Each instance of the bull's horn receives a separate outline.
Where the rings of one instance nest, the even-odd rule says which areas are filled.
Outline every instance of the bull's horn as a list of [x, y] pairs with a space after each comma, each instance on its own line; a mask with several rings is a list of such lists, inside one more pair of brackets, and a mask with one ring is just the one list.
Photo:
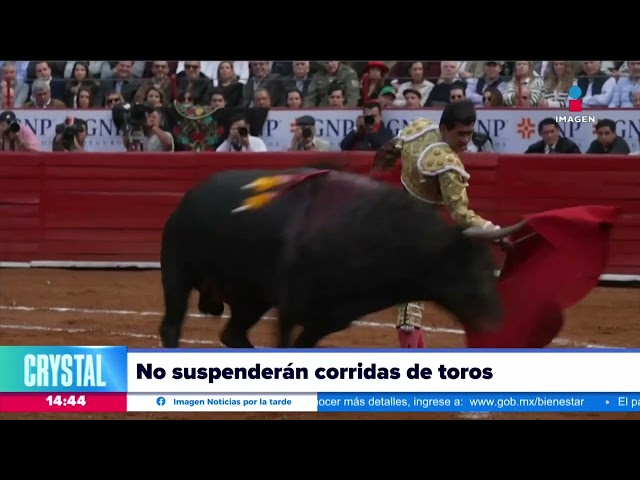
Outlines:
[[480, 238], [490, 240], [499, 240], [508, 236], [518, 231], [526, 225], [526, 220], [522, 220], [522, 221], [510, 226], [493, 230], [484, 230], [480, 227], [471, 227], [463, 231], [464, 234], [471, 237]]

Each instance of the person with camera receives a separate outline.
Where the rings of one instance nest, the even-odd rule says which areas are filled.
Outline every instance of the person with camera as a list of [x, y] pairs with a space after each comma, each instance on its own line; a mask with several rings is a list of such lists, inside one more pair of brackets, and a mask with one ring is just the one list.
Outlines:
[[175, 147], [173, 135], [162, 128], [163, 122], [163, 110], [161, 106], [156, 107], [146, 103], [137, 103], [132, 105], [128, 103], [116, 103], [112, 109], [112, 117], [114, 124], [123, 137], [123, 144], [127, 151], [166, 152], [175, 152]]
[[218, 152], [267, 152], [267, 148], [264, 142], [261, 138], [250, 135], [249, 130], [249, 124], [244, 116], [239, 115], [232, 118], [230, 124], [229, 133], [227, 139], [215, 150]]
[[305, 115], [296, 119], [292, 129], [293, 133], [291, 144], [287, 151], [330, 151], [330, 143], [324, 140], [316, 137], [315, 118], [309, 115]]
[[175, 147], [173, 135], [169, 132], [165, 131], [161, 127], [163, 120], [162, 107], [157, 107], [146, 113], [146, 122], [143, 127], [143, 131], [145, 136], [142, 146], [143, 151], [150, 152], [171, 152], [175, 151]]
[[40, 151], [40, 141], [33, 131], [27, 127], [22, 128], [18, 121], [14, 112], [10, 111], [3, 111], [0, 115], [0, 130], [1, 140], [0, 151]]
[[394, 137], [393, 133], [386, 127], [382, 121], [381, 105], [377, 102], [368, 102], [363, 109], [363, 115], [358, 117], [356, 121], [356, 128], [349, 133], [340, 143], [340, 147], [342, 151], [376, 151], [388, 142]]
[[71, 117], [67, 117], [63, 123], [56, 125], [55, 130], [55, 135], [52, 147], [52, 151], [57, 152], [63, 151], [72, 152], [86, 152], [85, 143], [88, 133], [88, 126], [86, 120]]

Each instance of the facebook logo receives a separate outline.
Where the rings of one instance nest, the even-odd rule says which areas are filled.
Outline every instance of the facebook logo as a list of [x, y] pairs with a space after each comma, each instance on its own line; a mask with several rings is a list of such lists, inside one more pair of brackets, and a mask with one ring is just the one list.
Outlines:
[[160, 406], [164, 406], [166, 402], [165, 398], [163, 397], [158, 397], [156, 401], [157, 405]]

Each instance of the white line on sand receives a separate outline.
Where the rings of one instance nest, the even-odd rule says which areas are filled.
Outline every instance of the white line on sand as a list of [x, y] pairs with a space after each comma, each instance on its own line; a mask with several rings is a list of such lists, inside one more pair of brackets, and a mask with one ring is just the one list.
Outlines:
[[[35, 307], [12, 305], [0, 305], [0, 311], [44, 312], [67, 313], [80, 313], [100, 315], [145, 316], [159, 317], [164, 315], [160, 312], [110, 309], [95, 309], [72, 307]], [[14, 325], [0, 324], [0, 329], [55, 331], [71, 333], [88, 333], [92, 331], [88, 329], [59, 328], [55, 330], [51, 327], [31, 325]], [[621, 348], [610, 346], [580, 342], [562, 338], [556, 338], [552, 343], [556, 345], [578, 348]], [[425, 332], [442, 334], [465, 335], [463, 330], [448, 328], [423, 326], [422, 328]], [[380, 323], [360, 320], [353, 323], [354, 326], [360, 327], [383, 328], [395, 328], [395, 324], [389, 323]], [[131, 332], [106, 332], [111, 335], [138, 338], [159, 339], [156, 335], [139, 334]], [[221, 346], [220, 342], [201, 340], [193, 340], [185, 339], [181, 342], [189, 344], [216, 345]], [[203, 318], [210, 316], [198, 313], [189, 313], [188, 317]], [[274, 316], [263, 316], [264, 320], [276, 320]], [[230, 315], [224, 314], [220, 317], [227, 320]]]

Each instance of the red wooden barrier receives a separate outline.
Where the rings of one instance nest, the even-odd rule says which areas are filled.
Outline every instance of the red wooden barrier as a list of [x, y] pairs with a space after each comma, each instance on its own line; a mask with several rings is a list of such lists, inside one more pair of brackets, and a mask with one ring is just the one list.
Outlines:
[[[68, 266], [85, 262], [117, 262], [123, 264], [158, 261], [161, 229], [168, 215], [186, 190], [199, 180], [214, 172], [235, 168], [286, 168], [327, 160], [339, 161], [352, 172], [367, 173], [373, 160], [371, 153], [315, 153], [209, 154], [184, 152], [176, 154], [77, 154], [55, 153], [3, 155], [0, 159], [0, 265], [10, 262], [31, 262], [35, 266], [55, 265], [56, 261]], [[608, 274], [640, 275], [640, 160], [634, 157], [505, 155], [497, 154], [471, 154], [464, 159], [471, 176], [469, 191], [473, 209], [502, 226], [512, 222], [525, 213], [583, 204], [605, 204], [621, 206], [624, 212], [615, 233]]]

